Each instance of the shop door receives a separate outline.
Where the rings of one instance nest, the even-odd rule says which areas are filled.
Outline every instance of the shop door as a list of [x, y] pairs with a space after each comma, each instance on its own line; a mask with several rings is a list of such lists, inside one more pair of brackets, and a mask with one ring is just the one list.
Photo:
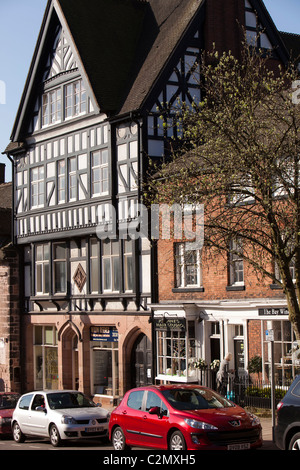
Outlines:
[[132, 367], [131, 370], [131, 374], [132, 388], [152, 384], [152, 347], [151, 342], [146, 335], [140, 334], [135, 343], [132, 350], [131, 363]]

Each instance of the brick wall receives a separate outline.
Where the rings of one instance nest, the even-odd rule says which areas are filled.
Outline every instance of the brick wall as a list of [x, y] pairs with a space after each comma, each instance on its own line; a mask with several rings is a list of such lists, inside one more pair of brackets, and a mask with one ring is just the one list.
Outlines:
[[195, 299], [200, 300], [232, 299], [279, 298], [285, 298], [282, 289], [275, 289], [271, 288], [273, 282], [268, 278], [264, 279], [257, 275], [245, 261], [244, 264], [244, 273], [245, 289], [240, 291], [233, 291], [227, 290], [228, 282], [228, 271], [227, 260], [222, 256], [219, 257], [206, 255], [203, 256], [202, 271], [202, 281], [203, 292], [198, 291], [192, 292], [190, 289], [185, 292], [174, 292], [173, 290], [176, 286], [174, 243], [172, 240], [158, 240], [158, 281], [159, 301], [170, 300], [191, 300]]
[[19, 287], [19, 265], [18, 256], [15, 250], [11, 249], [2, 249], [0, 253], [0, 390], [13, 391], [20, 392], [21, 385], [20, 362], [21, 353], [20, 336]]

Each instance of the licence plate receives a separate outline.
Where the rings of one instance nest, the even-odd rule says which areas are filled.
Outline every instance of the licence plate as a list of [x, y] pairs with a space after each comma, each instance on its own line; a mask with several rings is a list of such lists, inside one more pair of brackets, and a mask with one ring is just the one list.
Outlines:
[[93, 433], [91, 432], [102, 432], [104, 428], [102, 427], [92, 427], [88, 428], [85, 428], [85, 432], [89, 433], [89, 432]]
[[250, 443], [244, 443], [240, 444], [236, 444], [228, 445], [227, 448], [229, 450], [246, 450], [250, 449]]

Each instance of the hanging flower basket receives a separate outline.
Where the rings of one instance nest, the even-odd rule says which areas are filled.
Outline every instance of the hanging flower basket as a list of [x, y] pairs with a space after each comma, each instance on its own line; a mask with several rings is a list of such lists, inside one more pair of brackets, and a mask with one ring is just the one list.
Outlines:
[[210, 369], [215, 372], [218, 370], [219, 370], [220, 366], [220, 360], [215, 359], [215, 360], [212, 361], [210, 365]]
[[197, 369], [203, 370], [207, 369], [207, 364], [205, 360], [201, 358], [199, 359], [194, 363], [194, 367]]

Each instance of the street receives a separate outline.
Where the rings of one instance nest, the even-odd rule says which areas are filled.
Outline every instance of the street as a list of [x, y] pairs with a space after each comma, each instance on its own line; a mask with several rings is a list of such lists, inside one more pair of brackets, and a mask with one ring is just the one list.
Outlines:
[[[63, 446], [56, 448], [51, 445], [49, 441], [38, 438], [28, 438], [24, 443], [20, 444], [16, 443], [12, 438], [2, 438], [0, 441], [0, 450], [15, 451], [24, 451], [28, 450], [32, 451], [36, 450], [41, 451], [47, 450], [48, 451], [68, 451], [72, 450], [76, 451], [104, 451], [109, 452], [113, 450], [111, 443], [103, 443], [96, 439], [67, 442]], [[261, 424], [262, 422], [264, 445], [258, 450], [279, 450], [272, 441], [272, 428], [271, 419], [267, 418], [261, 418]], [[142, 449], [135, 448], [132, 450], [140, 450]]]

